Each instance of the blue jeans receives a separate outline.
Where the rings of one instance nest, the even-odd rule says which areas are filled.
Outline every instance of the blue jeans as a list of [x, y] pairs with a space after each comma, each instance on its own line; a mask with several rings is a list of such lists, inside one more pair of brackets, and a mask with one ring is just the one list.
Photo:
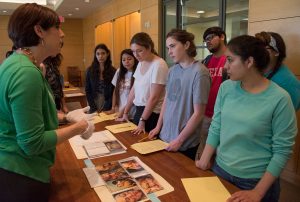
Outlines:
[[[228, 173], [224, 170], [215, 162], [212, 168], [213, 172], [218, 176], [233, 184], [234, 185], [243, 190], [250, 190], [254, 188], [259, 181], [261, 179], [257, 178], [250, 178], [252, 179], [241, 178], [234, 176]], [[263, 202], [277, 202], [279, 201], [280, 189], [280, 185], [279, 178], [276, 179], [276, 180], [269, 189], [262, 200], [260, 201]]]

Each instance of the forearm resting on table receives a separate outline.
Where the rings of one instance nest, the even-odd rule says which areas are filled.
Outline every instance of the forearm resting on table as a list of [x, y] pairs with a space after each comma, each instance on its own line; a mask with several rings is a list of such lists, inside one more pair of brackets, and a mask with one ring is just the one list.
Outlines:
[[213, 156], [215, 152], [215, 148], [208, 144], [206, 144], [202, 154], [200, 158], [201, 159], [196, 161], [196, 166], [201, 169], [204, 170], [206, 170], [210, 168], [211, 166], [210, 162], [212, 157]]
[[266, 193], [273, 183], [274, 183], [277, 178], [270, 173], [271, 172], [265, 172], [263, 176], [258, 183], [254, 189], [261, 197], [262, 199]]

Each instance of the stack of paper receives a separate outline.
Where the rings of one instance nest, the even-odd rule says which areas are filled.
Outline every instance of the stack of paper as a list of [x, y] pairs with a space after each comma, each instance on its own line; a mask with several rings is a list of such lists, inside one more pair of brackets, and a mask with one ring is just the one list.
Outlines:
[[137, 126], [131, 122], [127, 122], [127, 123], [116, 124], [114, 125], [106, 126], [105, 128], [114, 133], [119, 133], [127, 131], [131, 131], [137, 128]]
[[187, 193], [191, 202], [217, 202], [226, 201], [230, 196], [229, 192], [226, 189], [217, 177], [199, 177], [197, 178], [187, 178], [181, 179]]
[[154, 140], [152, 141], [142, 142], [131, 145], [131, 148], [135, 150], [141, 154], [146, 154], [158, 151], [163, 150], [168, 146], [168, 143], [164, 142], [161, 140]]
[[95, 116], [93, 120], [94, 124], [105, 121], [109, 120], [113, 120], [115, 119], [117, 115], [116, 113], [108, 115], [102, 112], [97, 116]]

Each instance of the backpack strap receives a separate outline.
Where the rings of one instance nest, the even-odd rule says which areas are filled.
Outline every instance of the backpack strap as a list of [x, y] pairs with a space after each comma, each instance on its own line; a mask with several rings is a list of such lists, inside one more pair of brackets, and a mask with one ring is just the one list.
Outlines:
[[206, 67], [207, 65], [208, 64], [210, 59], [211, 59], [212, 55], [212, 54], [209, 55], [204, 59], [200, 62], [205, 65]]

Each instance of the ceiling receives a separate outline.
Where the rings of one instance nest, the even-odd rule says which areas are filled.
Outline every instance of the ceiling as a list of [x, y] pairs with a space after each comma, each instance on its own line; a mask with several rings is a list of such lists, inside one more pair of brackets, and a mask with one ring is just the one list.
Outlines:
[[[111, 0], [46, 0], [47, 2], [47, 7], [49, 7], [53, 9], [60, 15], [66, 18], [84, 18]], [[19, 6], [22, 4], [20, 3], [4, 3], [0, 1], [0, 15], [11, 15], [14, 10]]]

